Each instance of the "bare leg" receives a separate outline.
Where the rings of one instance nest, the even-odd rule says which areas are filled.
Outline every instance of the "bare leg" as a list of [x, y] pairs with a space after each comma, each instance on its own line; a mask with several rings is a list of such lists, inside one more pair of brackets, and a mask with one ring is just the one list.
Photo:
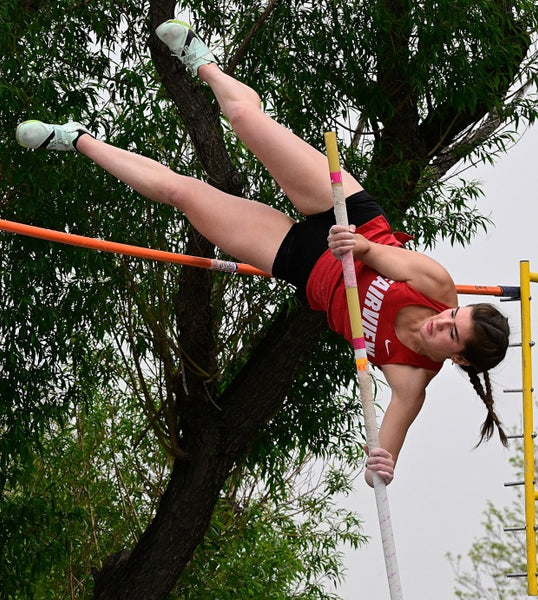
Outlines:
[[[327, 160], [326, 156], [315, 149], [261, 111], [259, 98], [254, 90], [224, 73], [215, 63], [200, 66], [198, 76], [210, 85], [224, 114], [229, 120], [237, 135], [264, 165], [298, 210], [306, 215], [325, 211], [331, 208], [333, 204]], [[360, 185], [350, 174], [343, 172], [344, 189], [347, 196], [362, 190]]]
[[82, 135], [77, 144], [77, 150], [91, 159], [97, 164], [147, 198], [174, 206], [182, 211], [197, 230], [219, 248], [238, 259], [270, 273], [277, 250], [293, 222], [289, 216], [269, 206], [225, 193], [199, 180], [177, 174], [163, 165], [149, 158], [120, 149], [95, 139], [89, 135]]

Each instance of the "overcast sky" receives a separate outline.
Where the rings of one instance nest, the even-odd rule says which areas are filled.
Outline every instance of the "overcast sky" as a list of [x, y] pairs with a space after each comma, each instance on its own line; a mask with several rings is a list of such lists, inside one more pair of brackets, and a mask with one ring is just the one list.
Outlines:
[[[429, 386], [426, 404], [411, 429], [399, 459], [396, 476], [388, 491], [403, 597], [412, 600], [454, 600], [454, 578], [451, 566], [445, 557], [446, 553], [467, 555], [474, 539], [482, 535], [481, 521], [489, 499], [498, 507], [510, 505], [515, 498], [514, 489], [503, 485], [515, 479], [509, 461], [515, 450], [504, 449], [496, 438], [474, 450], [486, 410], [463, 372], [446, 363], [441, 372]], [[486, 195], [480, 202], [482, 212], [490, 215], [496, 226], [487, 234], [481, 234], [466, 250], [442, 244], [431, 255], [448, 268], [457, 284], [519, 285], [519, 260], [529, 260], [531, 272], [538, 272], [538, 244], [536, 240], [538, 205], [538, 127], [533, 128], [493, 167], [482, 166], [465, 173], [465, 178], [481, 180]], [[360, 478], [357, 483], [356, 492], [346, 503], [364, 516], [366, 533], [373, 538], [367, 548], [347, 552], [347, 582], [339, 592], [345, 600], [381, 600], [389, 597], [374, 494]], [[520, 431], [522, 422], [521, 394], [503, 394], [503, 389], [521, 387], [521, 360], [519, 348], [509, 348], [507, 358], [493, 373], [494, 391], [498, 415], [508, 429], [515, 427]], [[520, 341], [520, 302], [501, 302], [493, 298], [485, 300], [494, 302], [510, 319], [513, 341]], [[531, 305], [534, 340], [538, 329], [538, 303]], [[480, 296], [460, 296], [460, 304], [484, 301]], [[534, 372], [538, 373], [534, 356]]]

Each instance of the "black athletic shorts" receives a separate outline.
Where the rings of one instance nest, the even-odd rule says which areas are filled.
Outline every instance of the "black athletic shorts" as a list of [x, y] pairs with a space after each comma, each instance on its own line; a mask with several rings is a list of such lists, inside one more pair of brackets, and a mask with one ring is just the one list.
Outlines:
[[[296, 286], [299, 292], [305, 293], [307, 281], [312, 270], [319, 257], [328, 249], [327, 238], [331, 226], [336, 223], [333, 208], [324, 212], [306, 216], [304, 220], [294, 224], [284, 239], [276, 255], [272, 269], [273, 276], [284, 280]], [[346, 198], [346, 203], [348, 215], [348, 222], [358, 227], [380, 215], [387, 217], [385, 213], [377, 203], [364, 190]]]

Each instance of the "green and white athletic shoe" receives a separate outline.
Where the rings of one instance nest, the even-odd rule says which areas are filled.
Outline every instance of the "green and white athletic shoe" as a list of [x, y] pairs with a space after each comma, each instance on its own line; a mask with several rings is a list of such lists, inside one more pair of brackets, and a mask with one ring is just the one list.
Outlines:
[[157, 36], [168, 46], [174, 56], [176, 56], [196, 77], [199, 67], [205, 64], [216, 63], [216, 60], [209, 48], [190, 27], [187, 23], [179, 20], [168, 20], [157, 27], [156, 32]]
[[77, 142], [80, 136], [84, 133], [91, 134], [84, 126], [76, 122], [69, 122], [63, 125], [53, 124], [49, 124], [36, 120], [28, 120], [19, 124], [16, 130], [16, 139], [19, 144], [25, 148], [38, 149], [40, 148], [52, 150], [69, 151], [75, 151]]

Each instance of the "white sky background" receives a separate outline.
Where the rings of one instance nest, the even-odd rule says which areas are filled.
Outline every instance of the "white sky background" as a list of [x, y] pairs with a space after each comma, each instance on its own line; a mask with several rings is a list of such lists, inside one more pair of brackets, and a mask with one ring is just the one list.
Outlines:
[[[488, 499], [500, 508], [511, 504], [515, 498], [514, 489], [503, 484], [516, 479], [508, 460], [515, 450], [505, 449], [496, 438], [474, 450], [485, 415], [485, 408], [464, 374], [448, 362], [429, 386], [425, 405], [411, 429], [399, 459], [396, 476], [388, 491], [403, 597], [412, 600], [454, 600], [454, 575], [445, 553], [466, 556], [473, 541], [483, 534], [481, 524]], [[457, 284], [519, 285], [519, 260], [529, 260], [531, 272], [538, 272], [538, 191], [538, 126], [527, 131], [520, 141], [493, 166], [481, 166], [465, 172], [465, 178], [482, 180], [485, 197], [479, 201], [482, 212], [491, 217], [495, 225], [488, 234], [480, 234], [469, 248], [452, 248], [448, 243], [440, 245], [430, 254], [448, 269]], [[347, 581], [339, 591], [344, 600], [380, 600], [389, 598], [389, 593], [373, 492], [360, 477], [356, 485], [356, 493], [345, 502], [360, 513], [366, 521], [365, 531], [373, 540], [363, 549], [346, 552]], [[522, 428], [521, 394], [503, 394], [503, 389], [521, 387], [520, 348], [509, 348], [506, 360], [494, 370], [492, 378], [498, 414], [507, 429]], [[495, 303], [509, 318], [514, 342], [520, 342], [520, 302], [501, 302], [496, 298], [461, 295], [460, 304], [487, 301]], [[531, 303], [533, 339], [538, 337], [538, 300]], [[538, 377], [536, 349], [533, 358], [535, 382]], [[531, 294], [538, 298], [537, 284], [531, 284]], [[380, 402], [386, 407], [388, 396]]]

